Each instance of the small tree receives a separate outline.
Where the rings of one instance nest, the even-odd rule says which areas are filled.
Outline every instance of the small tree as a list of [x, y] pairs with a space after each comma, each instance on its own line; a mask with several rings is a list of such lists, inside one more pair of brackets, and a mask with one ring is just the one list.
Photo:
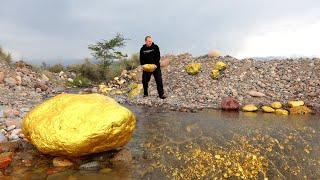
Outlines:
[[129, 39], [125, 39], [120, 33], [116, 33], [118, 34], [113, 38], [109, 40], [104, 40], [94, 43], [96, 44], [91, 44], [87, 47], [93, 52], [91, 54], [98, 60], [100, 61], [100, 65], [101, 63], [103, 69], [106, 69], [112, 64], [113, 60], [118, 59], [120, 59], [124, 57], [127, 57], [127, 55], [125, 55], [117, 49], [123, 47], [124, 47], [126, 43], [127, 42], [124, 41]]

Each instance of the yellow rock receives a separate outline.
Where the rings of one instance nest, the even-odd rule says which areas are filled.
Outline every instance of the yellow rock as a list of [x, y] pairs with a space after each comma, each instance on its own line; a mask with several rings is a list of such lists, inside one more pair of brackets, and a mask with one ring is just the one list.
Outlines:
[[298, 106], [296, 107], [290, 108], [290, 114], [307, 114], [312, 113], [312, 110], [306, 106]]
[[288, 115], [289, 113], [287, 110], [283, 109], [276, 109], [275, 112], [276, 114], [281, 115]]
[[70, 160], [60, 157], [55, 157], [53, 160], [53, 166], [58, 167], [65, 167], [72, 166], [73, 164]]
[[136, 87], [135, 85], [131, 85], [135, 88], [131, 88], [133, 89], [129, 92], [128, 96], [130, 99], [134, 98], [139, 95], [142, 89], [143, 89], [143, 85], [141, 84], [136, 84]]
[[157, 68], [155, 64], [145, 64], [143, 65], [142, 66], [143, 70], [147, 72], [152, 72]]
[[282, 108], [282, 104], [279, 102], [273, 102], [271, 105], [271, 107], [275, 109], [279, 109]]
[[75, 157], [109, 150], [124, 146], [131, 138], [135, 126], [136, 120], [134, 115], [131, 111], [117, 103], [116, 101], [109, 97], [98, 94], [67, 94], [63, 93], [47, 100], [30, 111], [22, 121], [24, 136], [43, 153], [52, 155], [73, 156]]
[[215, 69], [216, 69], [220, 71], [226, 69], [226, 64], [224, 62], [220, 61], [218, 61], [215, 65]]
[[211, 78], [216, 79], [219, 77], [220, 73], [220, 71], [216, 69], [213, 69], [211, 72]]
[[199, 63], [191, 63], [189, 64], [185, 67], [187, 72], [187, 73], [193, 75], [198, 74], [201, 69], [201, 64]]
[[243, 105], [242, 110], [246, 112], [251, 112], [256, 111], [259, 109], [253, 104], [249, 104], [244, 106]]
[[289, 107], [293, 107], [302, 106], [304, 105], [304, 101], [289, 101], [288, 104]]
[[270, 113], [276, 112], [275, 111], [272, 107], [268, 106], [262, 106], [262, 108], [263, 112]]
[[110, 88], [103, 84], [100, 84], [99, 87], [99, 92], [102, 93], [106, 94], [110, 92], [112, 89], [113, 88]]

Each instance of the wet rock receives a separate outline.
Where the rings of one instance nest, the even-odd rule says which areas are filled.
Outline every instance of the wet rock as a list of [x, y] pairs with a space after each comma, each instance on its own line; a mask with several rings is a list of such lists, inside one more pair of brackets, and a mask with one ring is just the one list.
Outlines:
[[69, 160], [65, 158], [61, 157], [55, 157], [52, 162], [53, 164], [53, 166], [58, 167], [64, 167], [73, 166], [73, 163]]
[[9, 166], [12, 161], [13, 155], [13, 153], [11, 152], [3, 152], [5, 153], [1, 153], [0, 156], [0, 169], [4, 169]]
[[224, 98], [221, 103], [221, 106], [222, 110], [238, 110], [240, 106], [239, 102], [235, 99], [231, 97], [226, 97], [228, 98]]
[[249, 104], [242, 107], [242, 109], [243, 111], [248, 112], [253, 112], [258, 110], [257, 106], [253, 104]]
[[289, 109], [291, 115], [292, 114], [307, 114], [312, 113], [312, 110], [306, 106], [295, 106], [297, 107], [293, 107]]
[[303, 106], [304, 105], [304, 101], [289, 101], [288, 104], [288, 106], [292, 108], [293, 107]]
[[270, 113], [276, 112], [275, 111], [275, 109], [271, 108], [273, 107], [267, 106], [263, 106], [261, 107], [263, 111], [263, 112]]
[[127, 165], [132, 162], [132, 155], [130, 151], [131, 150], [125, 149], [123, 149], [121, 150], [115, 154], [115, 155], [111, 160], [111, 162], [115, 165], [121, 166], [126, 165]]
[[282, 104], [279, 102], [273, 102], [271, 105], [271, 107], [275, 109], [279, 109], [282, 108]]
[[287, 110], [283, 109], [276, 109], [275, 112], [277, 115], [288, 115], [289, 113]]
[[96, 171], [101, 169], [101, 165], [100, 162], [96, 161], [91, 161], [93, 162], [89, 162], [81, 165], [79, 168], [81, 170]]

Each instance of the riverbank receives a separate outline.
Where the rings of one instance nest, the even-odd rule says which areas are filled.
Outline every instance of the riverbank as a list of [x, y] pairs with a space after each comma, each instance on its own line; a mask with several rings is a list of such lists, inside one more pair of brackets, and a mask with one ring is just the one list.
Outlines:
[[[162, 73], [164, 88], [166, 94], [168, 98], [164, 100], [157, 98], [157, 94], [156, 85], [153, 77], [149, 84], [149, 97], [143, 97], [142, 93], [135, 98], [130, 99], [126, 93], [119, 93], [112, 96], [120, 102], [139, 105], [168, 108], [172, 110], [189, 111], [195, 111], [207, 108], [220, 109], [222, 98], [231, 97], [239, 101], [240, 106], [247, 104], [255, 104], [258, 106], [269, 104], [275, 101], [279, 101], [285, 105], [290, 100], [303, 100], [306, 104], [314, 110], [318, 111], [320, 106], [320, 59], [316, 58], [284, 59], [260, 60], [250, 59], [243, 59], [241, 60], [228, 56], [216, 58], [206, 56], [194, 57], [190, 54], [183, 54], [175, 56], [167, 56], [162, 58], [170, 61], [169, 65], [162, 68]], [[115, 85], [113, 88], [126, 91], [128, 85], [132, 83], [141, 83], [141, 67], [132, 71], [123, 73], [118, 79], [126, 79], [125, 85]], [[227, 67], [217, 80], [212, 79], [210, 74], [215, 65], [219, 61], [226, 63]], [[186, 72], [185, 66], [190, 63], [201, 63], [201, 71], [195, 75], [190, 75]], [[136, 75], [135, 80], [126, 78], [133, 71]]]

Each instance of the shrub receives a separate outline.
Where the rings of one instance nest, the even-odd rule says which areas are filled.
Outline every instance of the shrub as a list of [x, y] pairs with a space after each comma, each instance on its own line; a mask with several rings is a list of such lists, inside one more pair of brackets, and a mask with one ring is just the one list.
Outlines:
[[91, 86], [91, 82], [88, 78], [81, 76], [77, 76], [72, 80], [74, 81], [69, 82], [71, 81], [67, 81], [67, 83], [65, 83], [69, 86], [83, 87], [87, 87]]
[[65, 67], [61, 64], [56, 64], [51, 66], [50, 66], [46, 68], [47, 70], [51, 72], [58, 73], [65, 70]]

